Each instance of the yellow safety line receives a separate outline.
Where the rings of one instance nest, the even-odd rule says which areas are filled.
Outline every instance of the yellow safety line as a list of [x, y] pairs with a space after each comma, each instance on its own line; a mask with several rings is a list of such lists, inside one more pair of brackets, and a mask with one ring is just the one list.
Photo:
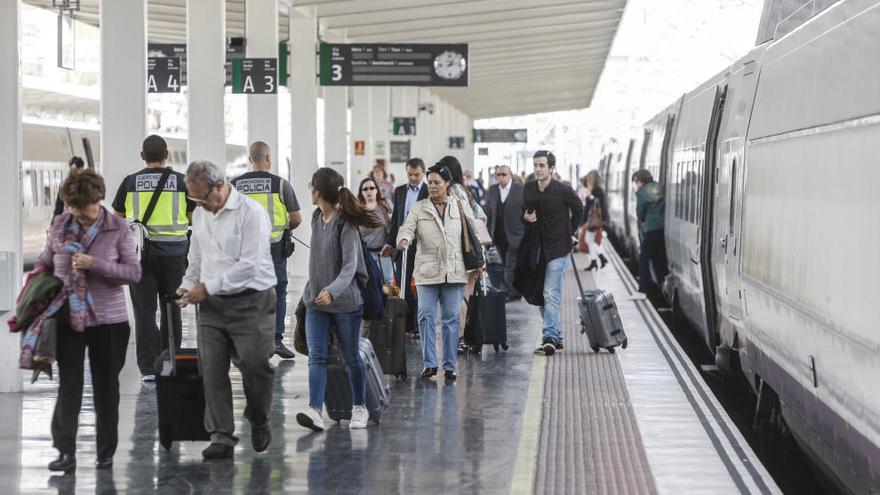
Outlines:
[[[519, 445], [515, 463], [511, 490], [511, 494], [518, 495], [532, 495], [534, 491], [534, 482], [538, 452], [538, 445], [541, 426], [546, 368], [548, 360], [540, 355], [534, 355], [532, 369], [526, 399], [526, 405], [523, 416]], [[541, 343], [541, 336], [539, 335], [535, 347]]]

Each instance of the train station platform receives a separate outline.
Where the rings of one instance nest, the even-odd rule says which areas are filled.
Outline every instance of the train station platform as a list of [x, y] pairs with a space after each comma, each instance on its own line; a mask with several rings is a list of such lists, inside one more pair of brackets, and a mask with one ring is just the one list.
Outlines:
[[[200, 453], [207, 443], [180, 443], [167, 452], [157, 442], [155, 386], [140, 382], [131, 343], [123, 372], [119, 430], [120, 442], [112, 472], [96, 471], [91, 464], [94, 457], [94, 416], [87, 379], [77, 454], [80, 465], [75, 476], [56, 476], [45, 468], [55, 454], [48, 432], [57, 383], [43, 379], [0, 401], [0, 457], [0, 481], [4, 493], [390, 493], [692, 494], [780, 493], [772, 480], [648, 302], [632, 298], [633, 280], [613, 252], [611, 265], [594, 275], [580, 271], [586, 285], [603, 287], [614, 292], [629, 339], [628, 349], [594, 354], [578, 329], [575, 278], [567, 274], [563, 306], [565, 349], [551, 357], [533, 355], [542, 325], [538, 310], [522, 302], [508, 304], [509, 351], [496, 353], [488, 345], [481, 355], [460, 356], [458, 382], [418, 379], [421, 363], [418, 342], [408, 342], [409, 379], [391, 382], [392, 403], [380, 425], [354, 431], [331, 424], [325, 433], [313, 433], [298, 426], [293, 415], [307, 403], [307, 357], [297, 356], [296, 361], [272, 361], [277, 366], [271, 424], [273, 440], [266, 453], [256, 454], [251, 448], [248, 422], [242, 419], [244, 398], [238, 373], [233, 371], [234, 400], [241, 441], [231, 461], [202, 462]], [[184, 344], [194, 344], [193, 314], [185, 312]], [[301, 280], [291, 280], [291, 288], [302, 287]]]

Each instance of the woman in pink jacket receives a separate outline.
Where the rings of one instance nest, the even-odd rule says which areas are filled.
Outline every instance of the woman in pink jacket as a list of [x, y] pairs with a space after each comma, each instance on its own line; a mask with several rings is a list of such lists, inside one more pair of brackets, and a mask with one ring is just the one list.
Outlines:
[[125, 220], [111, 214], [100, 205], [105, 196], [105, 184], [101, 176], [89, 169], [71, 173], [61, 186], [60, 196], [68, 209], [53, 220], [47, 242], [35, 269], [50, 271], [63, 282], [62, 292], [52, 304], [64, 306], [56, 314], [59, 320], [56, 357], [59, 369], [59, 389], [51, 425], [53, 445], [59, 452], [59, 457], [47, 466], [53, 471], [73, 472], [76, 467], [75, 451], [78, 420], [83, 395], [84, 353], [88, 349], [96, 417], [97, 469], [110, 469], [117, 444], [119, 388], [118, 376], [124, 364], [130, 333], [123, 286], [140, 280], [141, 268], [130, 230]]

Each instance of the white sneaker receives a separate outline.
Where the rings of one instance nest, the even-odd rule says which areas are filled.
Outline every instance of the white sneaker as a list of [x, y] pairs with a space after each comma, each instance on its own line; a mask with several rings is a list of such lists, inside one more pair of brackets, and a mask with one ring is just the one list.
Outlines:
[[145, 383], [154, 383], [156, 380], [156, 376], [152, 374], [150, 374], [142, 376], [142, 382]]
[[352, 415], [351, 420], [349, 424], [349, 429], [364, 429], [368, 427], [369, 414], [365, 406], [354, 406], [352, 410]]
[[325, 428], [322, 416], [322, 411], [308, 406], [307, 408], [298, 412], [296, 416], [297, 422], [302, 426], [317, 432], [322, 432]]

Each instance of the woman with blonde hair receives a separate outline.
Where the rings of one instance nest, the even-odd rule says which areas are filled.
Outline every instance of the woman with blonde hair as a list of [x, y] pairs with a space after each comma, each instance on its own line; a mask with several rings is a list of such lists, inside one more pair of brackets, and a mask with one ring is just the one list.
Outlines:
[[[586, 223], [587, 233], [585, 238], [589, 247], [589, 253], [592, 263], [584, 270], [589, 271], [595, 269], [604, 268], [607, 262], [602, 244], [604, 233], [604, 225], [607, 220], [607, 211], [604, 191], [600, 184], [600, 177], [598, 171], [592, 169], [583, 179], [584, 188], [589, 192], [585, 199], [585, 215], [583, 223]], [[597, 259], [602, 264], [597, 264]]]

